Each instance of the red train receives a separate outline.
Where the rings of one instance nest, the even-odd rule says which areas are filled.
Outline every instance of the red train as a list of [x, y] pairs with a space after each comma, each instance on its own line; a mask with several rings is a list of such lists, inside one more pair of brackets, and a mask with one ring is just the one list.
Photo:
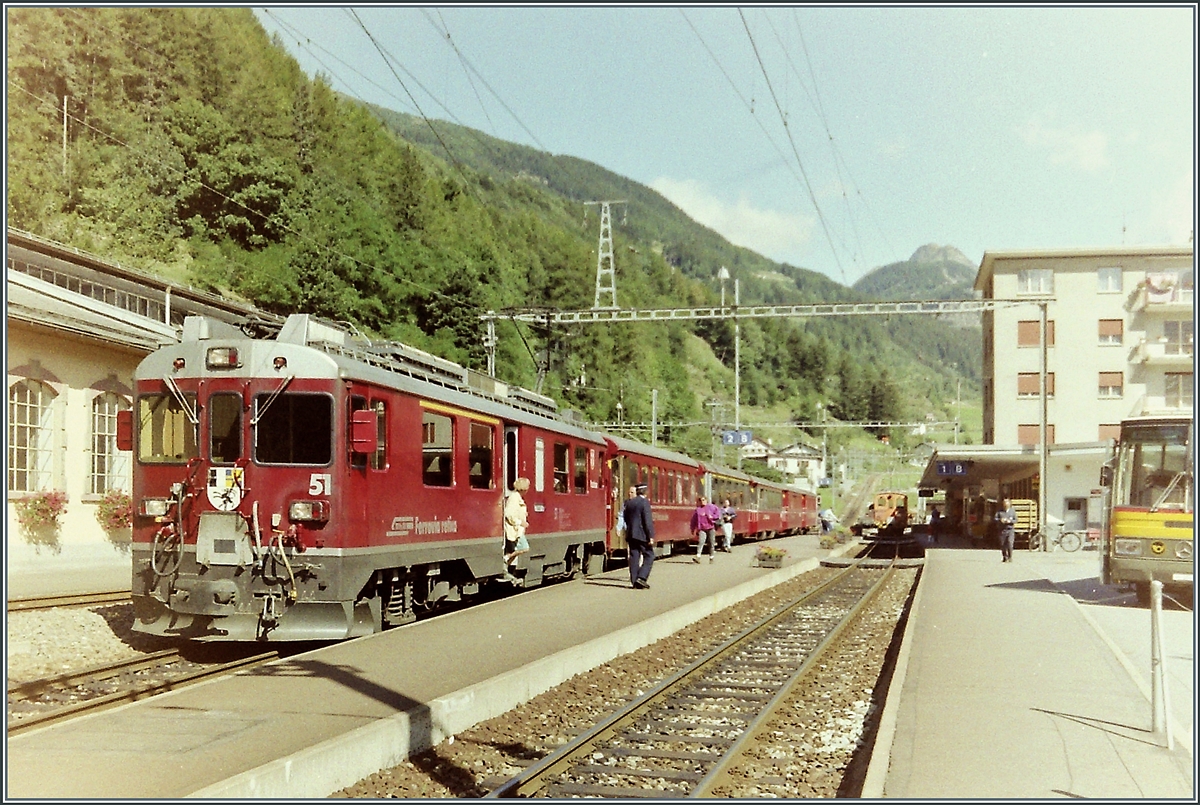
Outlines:
[[522, 587], [603, 570], [606, 561], [625, 556], [614, 520], [630, 483], [648, 483], [662, 555], [689, 541], [688, 519], [700, 490], [719, 501], [729, 496], [740, 512], [736, 535], [753, 540], [816, 527], [815, 496], [726, 469], [710, 469], [685, 455], [585, 429], [558, 415], [552, 399], [477, 376], [462, 367], [401, 345], [363, 346], [341, 331], [303, 315], [292, 315], [273, 340], [249, 338], [230, 325], [198, 316], [186, 319], [182, 341], [147, 356], [135, 372], [135, 407], [119, 420], [119, 444], [134, 451], [133, 596], [136, 632], [211, 640], [314, 640], [352, 638], [408, 622], [443, 603], [464, 600], [503, 579], [502, 510], [505, 492], [518, 476], [528, 477], [529, 549], [516, 573]]

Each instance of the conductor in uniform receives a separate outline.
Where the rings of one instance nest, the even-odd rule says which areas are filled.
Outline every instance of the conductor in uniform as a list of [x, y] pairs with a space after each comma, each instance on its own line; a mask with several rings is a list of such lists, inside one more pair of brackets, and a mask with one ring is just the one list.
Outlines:
[[625, 501], [622, 512], [626, 528], [625, 533], [631, 584], [634, 589], [649, 589], [648, 578], [650, 574], [654, 558], [654, 530], [650, 503], [646, 497], [647, 488], [646, 484], [639, 484], [634, 487], [636, 494]]

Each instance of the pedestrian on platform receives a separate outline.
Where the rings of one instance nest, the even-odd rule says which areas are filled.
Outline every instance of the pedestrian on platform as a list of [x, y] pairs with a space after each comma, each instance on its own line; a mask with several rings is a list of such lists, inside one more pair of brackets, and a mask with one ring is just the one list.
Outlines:
[[829, 534], [833, 529], [838, 520], [831, 507], [827, 507], [820, 512], [818, 516], [821, 524], [822, 534]]
[[1003, 498], [999, 509], [994, 513], [994, 520], [996, 524], [1002, 557], [1002, 562], [1011, 562], [1015, 536], [1015, 525], [1017, 521], [1017, 515], [1008, 498]]
[[932, 542], [936, 544], [938, 540], [942, 526], [942, 518], [937, 506], [931, 508], [929, 519], [929, 526]]
[[735, 509], [732, 505], [730, 499], [726, 498], [723, 504], [722, 511], [721, 526], [723, 538], [723, 543], [722, 550], [725, 552], [731, 552], [731, 548], [733, 537], [733, 522], [736, 517], [737, 513]]
[[697, 498], [697, 505], [691, 517], [690, 528], [693, 535], [698, 539], [696, 555], [692, 560], [696, 563], [700, 563], [706, 540], [710, 543], [709, 557], [710, 562], [714, 561], [714, 552], [716, 548], [716, 528], [721, 519], [721, 508], [708, 502], [707, 498], [702, 495]]
[[631, 584], [634, 589], [649, 589], [648, 578], [650, 574], [654, 558], [654, 529], [650, 504], [646, 496], [647, 486], [643, 483], [630, 488], [632, 493], [623, 505], [622, 516], [626, 526], [625, 535]]
[[522, 494], [527, 491], [530, 484], [528, 478], [518, 477], [513, 483], [512, 490], [505, 500], [503, 513], [504, 521], [504, 555], [505, 565], [504, 580], [514, 584], [519, 580], [510, 572], [515, 568], [517, 557], [529, 550], [526, 534], [528, 522], [527, 507]]

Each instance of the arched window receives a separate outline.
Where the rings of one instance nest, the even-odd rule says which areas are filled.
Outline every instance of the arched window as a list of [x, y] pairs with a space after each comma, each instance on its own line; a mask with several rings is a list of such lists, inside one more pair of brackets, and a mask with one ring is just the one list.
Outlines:
[[118, 450], [116, 444], [116, 432], [117, 412], [131, 407], [129, 402], [122, 396], [106, 391], [93, 398], [91, 413], [91, 466], [89, 480], [89, 493], [94, 494], [103, 494], [113, 489], [129, 491], [130, 473], [130, 452]]
[[49, 490], [52, 486], [53, 434], [52, 404], [57, 394], [47, 384], [34, 380], [22, 380], [10, 385], [8, 403], [8, 490], [14, 492], [32, 492]]

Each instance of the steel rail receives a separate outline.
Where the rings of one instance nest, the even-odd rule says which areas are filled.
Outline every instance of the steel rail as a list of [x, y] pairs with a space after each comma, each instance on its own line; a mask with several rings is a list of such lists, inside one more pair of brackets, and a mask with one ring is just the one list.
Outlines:
[[55, 676], [10, 685], [7, 690], [7, 695], [19, 700], [27, 700], [39, 695], [48, 690], [74, 687], [92, 680], [102, 680], [125, 673], [161, 666], [180, 658], [179, 649], [169, 649], [142, 656], [91, 667]]
[[188, 686], [212, 678], [264, 664], [278, 658], [278, 651], [272, 651], [263, 654], [237, 660], [128, 691], [120, 691], [56, 709], [50, 712], [21, 719], [8, 724], [9, 737], [16, 733], [73, 717], [86, 712], [107, 708]]
[[[792, 614], [796, 609], [831, 589], [857, 569], [857, 563], [848, 567], [798, 598], [778, 608], [774, 613], [730, 639], [599, 723], [550, 755], [527, 768], [520, 774], [486, 794], [484, 798], [516, 798], [533, 796], [545, 790], [550, 779], [567, 771], [589, 757], [598, 745], [623, 731], [641, 716], [647, 713], [670, 691], [683, 688], [691, 679], [702, 676], [719, 658], [730, 656]], [[636, 796], [634, 791], [611, 789], [615, 795]], [[660, 796], [667, 792], [648, 792], [641, 796]]]
[[58, 607], [75, 607], [106, 603], [125, 603], [130, 601], [130, 593], [127, 589], [101, 592], [67, 594], [9, 599], [7, 603], [8, 612], [47, 609]]
[[735, 782], [730, 773], [738, 765], [746, 751], [752, 747], [762, 733], [769, 728], [776, 711], [790, 700], [798, 683], [809, 675], [832, 646], [836, 644], [845, 630], [856, 621], [861, 611], [869, 605], [892, 577], [897, 566], [895, 558], [880, 578], [863, 596], [805, 659], [796, 671], [763, 708], [728, 750], [724, 753], [707, 774], [688, 795], [689, 798], [709, 797], [717, 787]]

